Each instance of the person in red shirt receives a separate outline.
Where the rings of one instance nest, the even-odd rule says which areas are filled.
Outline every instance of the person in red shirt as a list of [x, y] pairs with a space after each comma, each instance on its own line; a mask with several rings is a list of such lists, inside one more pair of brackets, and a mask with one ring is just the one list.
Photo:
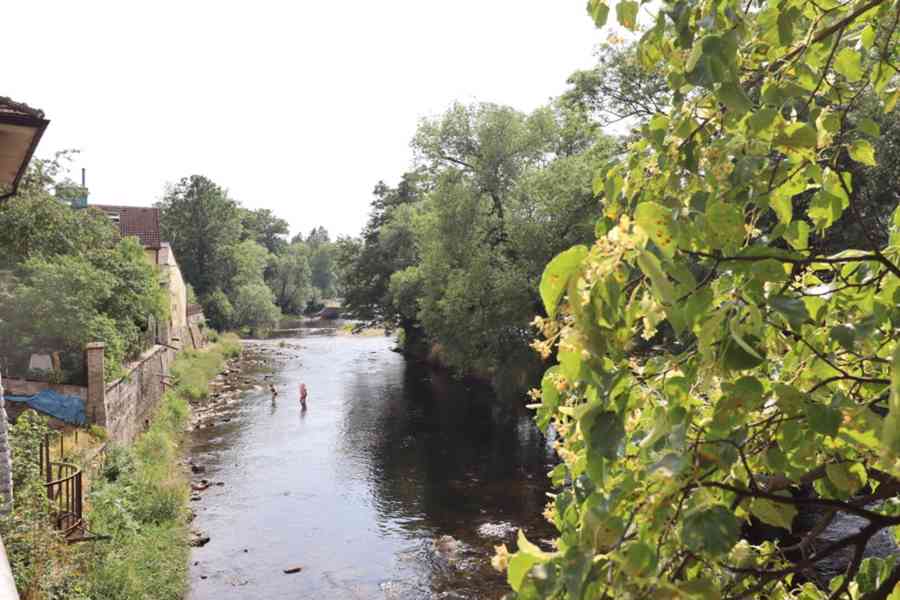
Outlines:
[[304, 411], [307, 407], [306, 402], [308, 391], [306, 385], [302, 382], [299, 387], [300, 401], [301, 406]]

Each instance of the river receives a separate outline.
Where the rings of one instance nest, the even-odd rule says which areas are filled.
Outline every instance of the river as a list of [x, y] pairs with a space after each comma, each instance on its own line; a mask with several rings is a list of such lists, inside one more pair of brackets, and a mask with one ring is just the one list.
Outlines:
[[[549, 489], [546, 477], [553, 455], [525, 408], [500, 404], [489, 391], [411, 362], [393, 351], [391, 338], [335, 335], [336, 331], [312, 329], [296, 338], [257, 343], [288, 355], [274, 367], [273, 380], [281, 393], [275, 402], [267, 391], [250, 391], [215, 425], [192, 433], [192, 461], [207, 468], [204, 477], [215, 483], [192, 506], [197, 514], [192, 525], [212, 538], [208, 544], [192, 551], [190, 599], [499, 599], [506, 589], [503, 577], [489, 566], [494, 545], [506, 542], [512, 549], [517, 527], [536, 540], [552, 536], [552, 529], [541, 516]], [[301, 381], [309, 387], [308, 411], [301, 412], [296, 393]], [[284, 574], [290, 567], [303, 567], [298, 574]]]

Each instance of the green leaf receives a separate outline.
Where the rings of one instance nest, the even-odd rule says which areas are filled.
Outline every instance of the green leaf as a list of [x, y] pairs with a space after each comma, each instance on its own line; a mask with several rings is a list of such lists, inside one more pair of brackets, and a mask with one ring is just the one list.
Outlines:
[[848, 81], [855, 82], [862, 78], [863, 72], [863, 68], [861, 62], [861, 53], [847, 46], [837, 53], [834, 60], [834, 70], [846, 77]]
[[637, 26], [637, 17], [639, 5], [635, 0], [621, 0], [616, 4], [617, 17], [619, 24], [630, 30], [635, 30]]
[[544, 552], [527, 540], [523, 532], [520, 529], [518, 533], [517, 552], [510, 559], [507, 574], [508, 583], [512, 587], [514, 591], [519, 591], [525, 578], [531, 569], [536, 565], [546, 562], [552, 558], [552, 554]]
[[740, 535], [740, 524], [732, 512], [725, 507], [717, 505], [709, 509], [695, 512], [684, 519], [682, 527], [682, 540], [687, 547], [695, 553], [713, 556], [720, 556], [728, 553], [737, 542]]
[[793, 123], [786, 126], [782, 132], [777, 135], [774, 141], [777, 145], [789, 150], [794, 149], [815, 149], [817, 144], [818, 136], [815, 128], [805, 123]]
[[[762, 347], [759, 340], [752, 336], [748, 336], [739, 340], [732, 330], [732, 337], [727, 340], [725, 350], [723, 361], [724, 369], [737, 371], [748, 370], [756, 367], [763, 363], [765, 359]], [[745, 348], [750, 348], [750, 352]]]
[[734, 383], [731, 391], [743, 406], [749, 408], [754, 409], [762, 405], [763, 395], [765, 391], [761, 382], [755, 377], [744, 376], [740, 378]]
[[614, 460], [618, 457], [620, 448], [625, 437], [625, 432], [623, 420], [617, 413], [610, 411], [605, 411], [598, 407], [584, 414], [579, 423], [589, 452], [597, 454], [606, 460]]
[[841, 413], [836, 410], [818, 403], [810, 402], [805, 407], [810, 428], [815, 432], [832, 437], [836, 436], [842, 420]]
[[884, 421], [881, 439], [888, 457], [895, 459], [900, 456], [900, 344], [897, 344], [893, 354], [891, 366], [891, 378], [889, 404], [889, 412]]
[[776, 214], [780, 222], [787, 225], [791, 223], [793, 219], [793, 207], [792, 196], [782, 193], [775, 193], [771, 195], [770, 204], [773, 210]]
[[657, 566], [656, 553], [652, 547], [641, 541], [636, 541], [628, 545], [623, 552], [624, 556], [623, 570], [632, 577], [646, 577], [650, 575], [655, 571]]
[[849, 495], [853, 495], [867, 484], [868, 479], [865, 467], [860, 463], [842, 463], [830, 464], [826, 466], [826, 475], [833, 485], [839, 490]]
[[654, 294], [664, 305], [672, 305], [675, 300], [675, 291], [674, 287], [662, 269], [659, 260], [653, 255], [646, 251], [642, 251], [637, 258], [638, 265], [643, 273], [650, 279]]
[[771, 296], [768, 301], [770, 306], [778, 312], [782, 314], [795, 329], [799, 327], [803, 324], [811, 321], [811, 318], [804, 303], [801, 299], [784, 296]]
[[749, 111], [753, 108], [753, 104], [742, 88], [737, 83], [729, 81], [722, 84], [718, 91], [718, 98], [729, 110], [738, 114], [743, 114]]
[[824, 190], [819, 190], [813, 197], [808, 209], [807, 213], [818, 231], [823, 231], [829, 227], [842, 216], [843, 213], [850, 204], [845, 195], [836, 195]]
[[794, 21], [797, 15], [797, 11], [793, 10], [780, 10], [778, 14], [777, 23], [778, 29], [779, 43], [786, 48], [793, 40], [793, 27]]
[[839, 325], [831, 328], [830, 332], [831, 338], [835, 339], [843, 348], [849, 351], [854, 351], [854, 347], [856, 336], [856, 332], [854, 328], [846, 325]]
[[623, 178], [615, 172], [611, 172], [604, 181], [604, 189], [607, 202], [612, 203], [616, 202], [623, 189]]
[[876, 122], [871, 119], [867, 118], [861, 118], [857, 124], [857, 128], [862, 132], [873, 137], [877, 137], [880, 136], [881, 132], [880, 126]]
[[594, 21], [595, 25], [599, 28], [604, 27], [607, 21], [609, 10], [608, 4], [603, 0], [589, 0], [587, 7], [589, 13]]
[[636, 225], [662, 252], [666, 256], [670, 258], [674, 255], [676, 248], [674, 222], [671, 210], [654, 202], [645, 202], [638, 205], [634, 214]]
[[869, 166], [877, 166], [877, 163], [875, 159], [875, 150], [869, 142], [865, 140], [857, 140], [851, 144], [849, 151], [851, 158], [856, 161]]
[[745, 234], [743, 215], [739, 207], [721, 202], [714, 202], [708, 206], [705, 214], [706, 218], [706, 232], [710, 245], [714, 248], [720, 249], [730, 247], [738, 247], [743, 245]]
[[551, 318], [555, 317], [558, 305], [564, 293], [570, 277], [575, 274], [580, 265], [589, 253], [586, 246], [579, 245], [563, 252], [556, 256], [545, 268], [540, 285], [540, 293], [546, 312]]
[[583, 512], [581, 522], [581, 539], [592, 548], [594, 552], [605, 552], [614, 544], [618, 543], [625, 531], [625, 524], [620, 517], [612, 515], [595, 501]]
[[772, 500], [760, 498], [755, 498], [750, 505], [750, 512], [755, 516], [765, 523], [791, 531], [792, 520], [799, 514], [797, 510], [793, 505], [776, 502]]
[[768, 107], [764, 107], [753, 113], [748, 120], [748, 124], [750, 128], [750, 133], [756, 134], [769, 128], [773, 124], [778, 113], [776, 109]]
[[787, 228], [783, 237], [795, 250], [804, 250], [808, 249], [810, 228], [808, 224], [804, 221], [793, 221]]

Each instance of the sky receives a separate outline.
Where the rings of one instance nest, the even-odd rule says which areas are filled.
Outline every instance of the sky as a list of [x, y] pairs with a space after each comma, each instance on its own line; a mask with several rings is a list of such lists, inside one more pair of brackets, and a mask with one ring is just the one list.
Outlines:
[[593, 65], [593, 50], [606, 34], [595, 29], [585, 10], [585, 0], [257, 0], [250, 2], [187, 0], [142, 2], [28, 0], [4, 7], [4, 46], [20, 52], [18, 60], [4, 60], [1, 94], [44, 110], [51, 122], [36, 155], [47, 156], [60, 149], [79, 149], [72, 176], [86, 168], [92, 203], [149, 206], [161, 198], [166, 184], [192, 174], [207, 175], [248, 208], [269, 208], [290, 223], [293, 234], [322, 224], [333, 234], [357, 235], [366, 221], [372, 190], [380, 179], [394, 184], [412, 164], [411, 138], [420, 119], [439, 115], [455, 101], [502, 103], [528, 112], [563, 92], [569, 73]]

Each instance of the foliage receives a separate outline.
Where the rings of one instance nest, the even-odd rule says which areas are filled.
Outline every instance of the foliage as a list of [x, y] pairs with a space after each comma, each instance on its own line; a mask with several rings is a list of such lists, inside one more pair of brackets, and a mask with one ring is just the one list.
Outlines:
[[47, 496], [37, 459], [43, 438], [49, 431], [46, 418], [26, 410], [9, 429], [9, 441], [13, 459], [14, 503], [10, 512], [0, 517], [0, 530], [14, 576], [16, 586], [23, 598], [87, 598], [82, 593], [84, 586], [78, 571], [83, 568], [81, 556], [64, 542], [60, 534], [49, 526]]
[[216, 288], [212, 292], [202, 299], [204, 310], [204, 314], [211, 327], [217, 330], [225, 330], [233, 326], [235, 322], [235, 317], [234, 308], [230, 300], [221, 288]]
[[530, 339], [528, 324], [540, 304], [536, 282], [546, 261], [571, 244], [587, 241], [593, 233], [594, 198], [592, 192], [593, 171], [617, 149], [614, 141], [599, 134], [575, 106], [559, 101], [528, 114], [493, 104], [455, 105], [443, 116], [421, 122], [413, 143], [420, 167], [404, 176], [397, 188], [379, 184], [368, 224], [358, 244], [341, 243], [338, 268], [344, 276], [345, 304], [357, 318], [403, 327], [407, 348], [428, 351], [428, 344], [439, 345], [450, 367], [496, 376], [512, 363], [524, 368], [535, 361], [522, 357]]
[[57, 350], [79, 355], [87, 343], [97, 341], [105, 342], [106, 374], [108, 381], [117, 374], [125, 360], [139, 354], [145, 347], [144, 332], [149, 328], [149, 318], [161, 318], [166, 312], [166, 299], [160, 287], [157, 270], [145, 258], [142, 248], [133, 238], [125, 238], [109, 249], [95, 249], [87, 255], [68, 254], [49, 258], [39, 255], [27, 259], [20, 266], [17, 281], [7, 296], [0, 296], [0, 330], [4, 339], [14, 341], [15, 346], [5, 350], [11, 355]]
[[613, 44], [601, 45], [597, 53], [598, 63], [593, 69], [574, 72], [567, 81], [572, 87], [563, 95], [563, 101], [578, 108], [605, 125], [625, 120], [646, 120], [663, 111], [668, 103], [668, 87], [663, 75], [642, 65], [635, 45]]
[[[286, 239], [289, 224], [267, 209], [251, 210], [242, 207], [215, 183], [202, 176], [192, 176], [171, 187], [160, 205], [163, 235], [171, 241], [186, 280], [204, 307], [204, 313], [212, 326], [219, 329], [242, 328], [260, 330], [270, 327], [280, 316], [279, 308], [285, 312], [300, 313], [307, 309], [309, 302], [333, 296], [338, 286], [335, 259], [335, 247], [324, 228], [314, 228], [307, 239], [297, 235], [289, 245]], [[270, 286], [272, 293], [264, 293], [264, 285]]]
[[339, 240], [336, 261], [343, 280], [344, 308], [355, 317], [366, 322], [379, 323], [413, 329], [416, 317], [415, 293], [411, 304], [404, 307], [397, 304], [389, 291], [392, 275], [417, 264], [418, 255], [412, 221], [415, 211], [411, 206], [423, 199], [423, 173], [405, 173], [395, 189], [381, 182], [375, 187], [369, 220], [360, 239], [346, 238]]
[[315, 296], [320, 302], [332, 297], [336, 293], [335, 260], [335, 249], [328, 233], [322, 226], [311, 231], [306, 240], [306, 245], [309, 251], [310, 281], [315, 291]]
[[274, 302], [275, 298], [273, 291], [262, 281], [243, 285], [236, 290], [234, 301], [235, 317], [238, 324], [249, 329], [254, 335], [258, 335], [274, 327], [282, 314]]
[[224, 189], [205, 177], [194, 175], [183, 179], [170, 187], [160, 203], [160, 223], [162, 235], [172, 246], [185, 279], [200, 297], [204, 297], [228, 280], [232, 247], [239, 241], [242, 232], [241, 211], [237, 203], [229, 197]]
[[297, 241], [292, 243], [278, 255], [273, 257], [269, 284], [275, 295], [276, 304], [283, 312], [291, 314], [298, 314], [302, 312], [312, 297], [313, 292], [312, 283], [312, 276], [309, 261], [309, 252], [307, 246], [303, 242]]
[[282, 252], [287, 244], [285, 237], [289, 234], [289, 226], [287, 221], [275, 215], [268, 209], [249, 210], [241, 208], [242, 235], [243, 239], [253, 240], [272, 254], [278, 254]]
[[231, 278], [231, 287], [236, 289], [246, 285], [260, 282], [271, 257], [267, 249], [254, 241], [249, 239], [236, 244], [231, 250], [230, 264], [232, 265], [233, 271]]
[[52, 192], [59, 183], [59, 175], [64, 166], [66, 153], [49, 160], [34, 159], [21, 183], [18, 194], [0, 205], [0, 247], [3, 251], [0, 255], [0, 269], [16, 269], [28, 259], [40, 256], [49, 259], [56, 256], [69, 255], [85, 256], [97, 248], [109, 248], [116, 244], [118, 233], [104, 213], [94, 210], [73, 210], [67, 205], [56, 200]]
[[[640, 37], [638, 61], [668, 82], [670, 103], [646, 121], [626, 152], [598, 171], [593, 190], [604, 199], [593, 246], [575, 246], [548, 263], [540, 287], [548, 318], [536, 320], [545, 337], [535, 349], [558, 360], [535, 392], [538, 424], [556, 432], [560, 464], [550, 475], [559, 489], [545, 512], [561, 533], [552, 552], [543, 551], [521, 536], [516, 554], [497, 554], [517, 598], [856, 598], [887, 599], [900, 579], [896, 560], [862, 559], [866, 543], [878, 532], [898, 525], [900, 413], [900, 216], [895, 195], [882, 200], [889, 218], [873, 208], [862, 180], [881, 160], [870, 139], [896, 104], [897, 4], [881, 0], [844, 3], [664, 2]], [[826, 584], [815, 579], [815, 566], [842, 549], [851, 553], [845, 574]], [[865, 525], [828, 542], [818, 537], [836, 513], [859, 516]], [[615, 6], [618, 24], [635, 29], [638, 3], [622, 0]], [[601, 0], [590, 0], [588, 9], [601, 27], [611, 11]], [[812, 529], [800, 526], [796, 514], [823, 508]], [[783, 533], [760, 538], [751, 534], [762, 523]], [[881, 118], [862, 117], [863, 102]], [[856, 234], [840, 228], [853, 221]]]

